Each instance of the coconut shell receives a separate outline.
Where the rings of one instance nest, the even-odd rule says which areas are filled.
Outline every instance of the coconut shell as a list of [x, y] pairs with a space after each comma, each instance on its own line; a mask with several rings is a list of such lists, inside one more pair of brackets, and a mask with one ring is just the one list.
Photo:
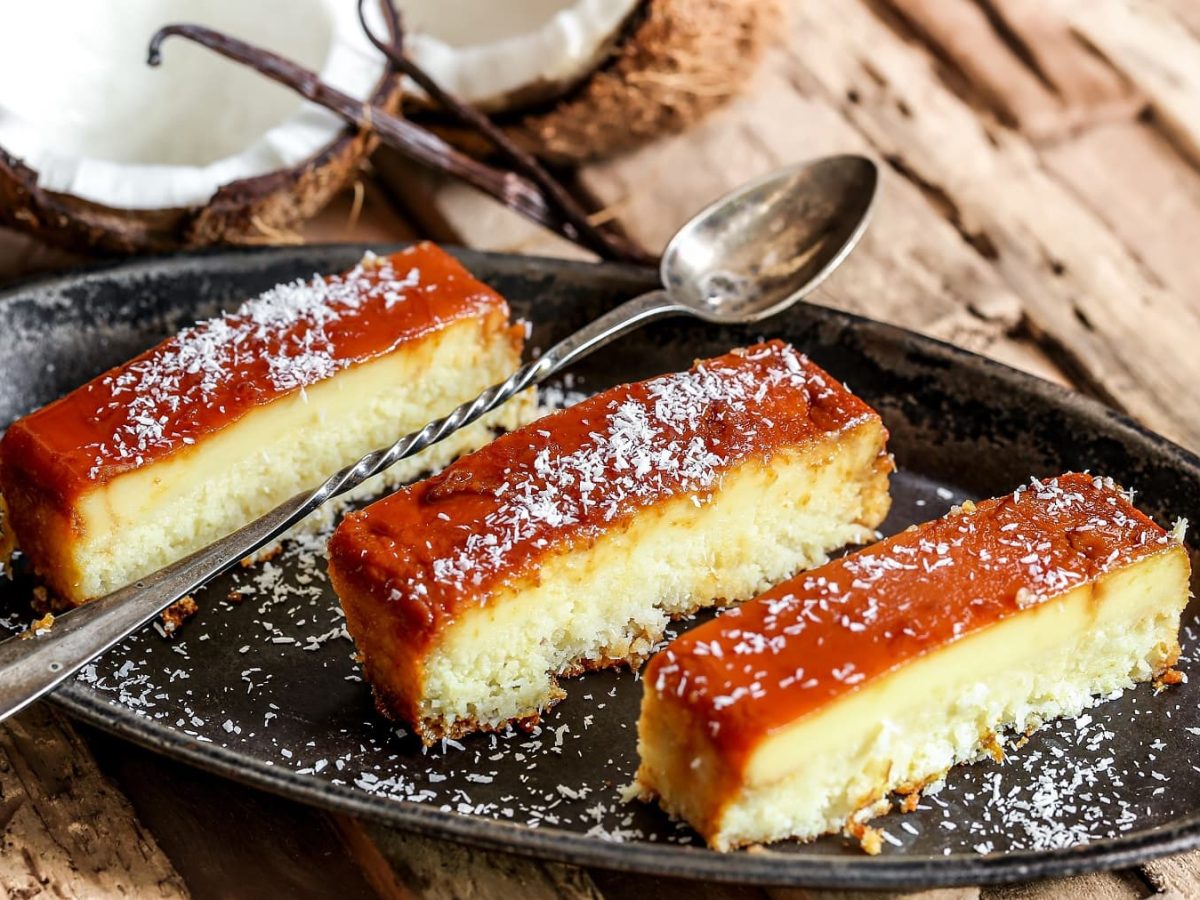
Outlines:
[[[47, 243], [86, 253], [127, 254], [170, 251], [219, 244], [277, 243], [288, 238], [297, 224], [314, 215], [349, 181], [376, 144], [374, 137], [348, 125], [325, 147], [296, 166], [229, 183], [218, 190], [206, 204], [193, 207], [139, 210], [113, 208], [64, 193], [43, 190], [38, 184], [38, 173], [0, 148], [0, 223], [28, 233]], [[395, 111], [401, 103], [400, 79], [393, 73], [382, 77], [371, 97], [373, 104]]]
[[[629, 151], [659, 137], [684, 130], [737, 94], [751, 78], [766, 46], [779, 33], [783, 12], [778, 0], [645, 0], [630, 18], [609, 57], [596, 71], [552, 105], [518, 114], [509, 113], [497, 119], [518, 142], [543, 159], [556, 164], [576, 164]], [[480, 155], [490, 152], [490, 147], [475, 133], [431, 122], [433, 128], [464, 150]]]

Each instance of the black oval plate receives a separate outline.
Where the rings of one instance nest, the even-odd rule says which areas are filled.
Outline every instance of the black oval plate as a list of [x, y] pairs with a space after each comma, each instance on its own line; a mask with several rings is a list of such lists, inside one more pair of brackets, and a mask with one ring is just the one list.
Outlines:
[[[1074, 721], [1050, 723], [1002, 766], [989, 762], [958, 768], [916, 813], [882, 819], [889, 840], [882, 855], [871, 859], [839, 837], [723, 855], [705, 850], [688, 830], [647, 805], [619, 801], [636, 765], [635, 724], [641, 686], [631, 672], [599, 672], [568, 682], [568, 696], [535, 735], [478, 736], [430, 751], [375, 716], [325, 578], [320, 541], [292, 542], [280, 559], [221, 578], [198, 596], [202, 610], [173, 642], [149, 629], [102, 658], [54, 696], [67, 710], [107, 730], [200, 766], [303, 801], [466, 842], [565, 861], [659, 874], [735, 881], [867, 888], [1006, 881], [1119, 866], [1200, 845], [1200, 769], [1191, 763], [1200, 730], [1200, 678], [1158, 695], [1144, 685]], [[811, 305], [751, 328], [729, 330], [677, 321], [648, 328], [585, 360], [559, 387], [586, 391], [675, 369], [766, 335], [790, 339], [872, 403], [886, 419], [899, 465], [888, 532], [942, 513], [955, 501], [1010, 491], [1033, 475], [1089, 468], [1138, 489], [1141, 505], [1163, 522], [1200, 514], [1200, 459], [1094, 402], [952, 347], [881, 324]], [[30, 284], [0, 295], [0, 422], [8, 422], [193, 321], [285, 279], [341, 269], [357, 260], [362, 248], [341, 246], [206, 253], [133, 263]], [[516, 311], [534, 321], [532, 345], [543, 346], [653, 282], [642, 270], [461, 251], [466, 265], [509, 297]], [[0, 612], [11, 628], [28, 621], [29, 582], [19, 574], [15, 583], [0, 582]], [[1182, 668], [1191, 672], [1197, 639], [1195, 610], [1188, 610]]]

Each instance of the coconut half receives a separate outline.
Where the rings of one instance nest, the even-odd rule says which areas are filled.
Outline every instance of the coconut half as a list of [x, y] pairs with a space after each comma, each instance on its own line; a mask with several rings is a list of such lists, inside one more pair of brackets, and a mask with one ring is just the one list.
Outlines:
[[[618, 42], [622, 28], [640, 4], [640, 0], [514, 0], [499, 3], [494, 0], [399, 0], [398, 7], [404, 15], [407, 54], [444, 89], [465, 102], [490, 113], [522, 108], [561, 96], [597, 69]], [[406, 94], [419, 103], [424, 95], [416, 85], [406, 84]]]
[[[500, 4], [490, 0], [400, 0], [406, 26], [406, 45], [413, 60], [450, 91], [488, 111], [531, 151], [554, 162], [575, 163], [626, 151], [661, 135], [683, 129], [736, 94], [750, 78], [769, 39], [780, 31], [781, 10], [778, 0], [514, 0]], [[490, 148], [476, 135], [453, 126], [426, 105], [415, 89], [406, 91], [406, 104], [452, 142], [472, 152], [486, 153]]]
[[151, 69], [145, 62], [150, 35], [167, 22], [189, 21], [213, 27], [274, 50], [319, 72], [328, 84], [386, 107], [398, 103], [398, 83], [360, 29], [353, 0], [135, 0], [42, 0], [6, 5], [5, 46], [0, 56], [0, 219], [72, 248], [124, 252], [271, 239], [321, 207], [352, 173], [369, 148], [367, 139], [335, 116], [252, 71], [182, 41], [167, 43], [162, 67]]

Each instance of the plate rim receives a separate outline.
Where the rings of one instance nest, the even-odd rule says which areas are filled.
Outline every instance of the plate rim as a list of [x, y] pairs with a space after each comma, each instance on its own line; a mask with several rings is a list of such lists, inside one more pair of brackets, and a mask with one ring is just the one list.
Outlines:
[[[905, 888], [1004, 883], [1119, 868], [1200, 847], [1200, 809], [1168, 824], [1070, 848], [912, 858], [898, 856], [826, 858], [760, 851], [723, 854], [700, 847], [657, 842], [614, 842], [552, 827], [533, 827], [467, 815], [366, 793], [351, 786], [313, 780], [290, 769], [265, 764], [238, 751], [190, 739], [172, 728], [106, 701], [74, 681], [50, 695], [50, 700], [78, 718], [113, 735], [232, 780], [325, 809], [357, 815], [382, 824], [482, 848], [577, 865], [663, 876], [736, 883], [858, 889]], [[1093, 398], [941, 340], [901, 327], [810, 301], [818, 316], [850, 330], [868, 330], [892, 341], [907, 341], [954, 364], [979, 369], [1002, 385], [1098, 419], [1200, 475], [1200, 456]], [[33, 275], [0, 290], [0, 315], [10, 303], [36, 292], [63, 290], [98, 278], [151, 273], [170, 278], [198, 264], [219, 268], [265, 256], [289, 258], [306, 254], [379, 252], [405, 246], [411, 241], [205, 249], [96, 263], [61, 274]], [[442, 245], [465, 260], [527, 262], [539, 268], [594, 274], [601, 272], [652, 285], [655, 273], [645, 267], [473, 250], [451, 245]]]

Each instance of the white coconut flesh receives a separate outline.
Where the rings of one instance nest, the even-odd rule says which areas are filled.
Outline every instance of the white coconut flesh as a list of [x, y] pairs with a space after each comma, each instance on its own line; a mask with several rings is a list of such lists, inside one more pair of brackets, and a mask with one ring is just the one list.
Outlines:
[[[637, 0], [430, 0], [399, 0], [398, 6], [404, 14], [407, 52], [438, 84], [466, 102], [495, 113], [527, 102], [549, 99], [583, 80], [597, 67], [620, 37], [622, 26], [639, 5]], [[417, 93], [415, 86], [406, 85], [406, 89]]]
[[0, 146], [38, 173], [40, 187], [124, 210], [202, 206], [223, 184], [295, 166], [331, 143], [345, 125], [338, 117], [248, 69], [177, 37], [165, 43], [161, 67], [146, 66], [148, 38], [163, 24], [189, 22], [210, 26], [280, 53], [318, 71], [326, 82], [358, 98], [368, 98], [382, 74], [385, 62], [361, 32], [354, 0], [171, 0], [0, 0], [5, 19], [0, 48]]

